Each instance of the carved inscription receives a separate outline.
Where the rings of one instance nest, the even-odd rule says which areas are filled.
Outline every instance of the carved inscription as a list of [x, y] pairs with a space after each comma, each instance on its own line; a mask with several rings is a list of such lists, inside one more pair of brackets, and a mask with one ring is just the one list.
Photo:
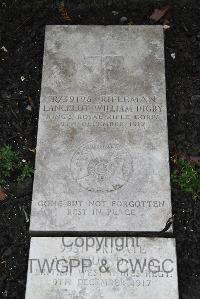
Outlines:
[[45, 103], [42, 108], [44, 119], [48, 121], [54, 121], [59, 122], [62, 126], [71, 127], [104, 127], [108, 128], [119, 127], [134, 127], [142, 129], [146, 129], [150, 124], [152, 122], [159, 119], [162, 114], [162, 103], [154, 96], [150, 97], [140, 96], [141, 97], [133, 96], [105, 95], [91, 97], [93, 96], [76, 95], [56, 96], [50, 95], [52, 96], [46, 96], [44, 101]]
[[52, 240], [53, 244], [53, 248], [46, 253], [47, 246], [42, 247], [45, 241], [41, 242], [41, 252], [35, 257], [33, 252], [29, 259], [29, 270], [28, 274], [32, 281], [40, 280], [41, 287], [43, 298], [61, 299], [62, 298], [92, 298], [104, 299], [111, 298], [120, 298], [123, 290], [123, 298], [131, 298], [135, 297], [148, 298], [141, 295], [148, 291], [150, 298], [154, 298], [153, 296], [155, 288], [167, 294], [169, 287], [173, 289], [172, 296], [167, 298], [177, 298], [176, 295], [176, 262], [174, 249], [170, 240], [166, 239], [151, 239], [128, 237], [79, 237], [75, 238], [56, 238]]

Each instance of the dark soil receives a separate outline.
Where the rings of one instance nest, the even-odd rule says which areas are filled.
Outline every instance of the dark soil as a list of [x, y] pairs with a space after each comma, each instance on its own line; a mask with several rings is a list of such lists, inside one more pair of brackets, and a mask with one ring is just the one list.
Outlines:
[[[32, 0], [0, 0], [0, 127], [0, 146], [10, 144], [14, 150], [19, 151], [25, 160], [34, 165], [42, 65], [45, 24], [121, 24], [123, 20], [123, 24], [152, 24], [149, 18], [154, 8], [170, 4], [170, 10], [157, 24], [170, 24], [170, 29], [165, 30], [166, 81], [167, 85], [168, 117], [170, 153], [171, 157], [176, 153], [186, 155], [199, 156], [199, 147], [198, 132], [200, 132], [199, 120], [200, 110], [200, 1], [183, 0], [171, 1], [136, 1], [110, 0], [65, 1], [68, 13], [72, 20], [67, 20], [66, 13], [58, 11], [59, 2]], [[24, 298], [29, 244], [29, 222], [32, 188], [32, 180], [27, 180], [23, 183], [17, 185], [14, 175], [8, 183], [7, 198], [0, 203], [0, 298]], [[174, 232], [177, 242], [178, 267], [180, 299], [200, 299], [200, 202], [192, 200], [192, 196], [183, 193], [172, 185], [172, 194], [174, 221]], [[127, 17], [125, 21], [121, 17]], [[175, 53], [175, 59], [171, 58]]]

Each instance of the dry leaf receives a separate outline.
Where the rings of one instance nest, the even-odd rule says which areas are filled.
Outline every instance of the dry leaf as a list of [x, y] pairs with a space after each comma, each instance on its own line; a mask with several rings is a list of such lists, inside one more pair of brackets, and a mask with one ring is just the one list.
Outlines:
[[200, 166], [200, 157], [198, 156], [189, 156], [190, 161], [192, 161], [198, 165]]
[[156, 22], [158, 21], [166, 14], [170, 7], [168, 4], [167, 6], [165, 6], [159, 9], [156, 8], [153, 12], [151, 16], [150, 15], [150, 19]]
[[31, 107], [34, 107], [33, 101], [31, 96], [28, 96], [28, 101]]
[[68, 13], [67, 10], [64, 5], [60, 5], [58, 9], [60, 14], [61, 14], [63, 19], [66, 21], [70, 21], [71, 19], [71, 18]]
[[37, 151], [34, 149], [28, 148], [28, 150], [34, 153]]
[[1, 187], [0, 190], [0, 202], [5, 200], [5, 199], [7, 196], [3, 189]]

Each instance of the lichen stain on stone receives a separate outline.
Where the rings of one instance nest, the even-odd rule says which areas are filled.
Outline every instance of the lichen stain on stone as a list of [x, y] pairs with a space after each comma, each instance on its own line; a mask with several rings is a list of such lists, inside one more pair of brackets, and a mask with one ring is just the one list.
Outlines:
[[71, 58], [67, 57], [63, 58], [54, 55], [53, 53], [49, 52], [48, 55], [48, 62], [49, 60], [48, 67], [46, 64], [45, 69], [46, 77], [47, 77], [50, 83], [48, 86], [60, 87], [64, 84], [68, 84], [72, 82], [75, 75], [77, 71], [77, 67], [75, 62]]
[[62, 45], [62, 43], [58, 41], [55, 42], [55, 47], [57, 50], [61, 49]]
[[76, 133], [77, 135], [77, 130], [74, 128], [70, 128], [68, 131], [69, 142], [70, 142], [74, 141], [75, 137]]
[[76, 63], [71, 59], [67, 57], [66, 56], [64, 60], [63, 58], [63, 63], [60, 69], [62, 74], [63, 75], [65, 79], [70, 80], [71, 80], [71, 79], [75, 74], [77, 70]]

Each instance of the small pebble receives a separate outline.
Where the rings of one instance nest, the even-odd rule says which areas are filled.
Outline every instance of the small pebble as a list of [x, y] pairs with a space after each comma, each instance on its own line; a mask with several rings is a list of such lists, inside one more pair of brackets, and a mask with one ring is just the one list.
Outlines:
[[112, 13], [114, 16], [119, 14], [119, 12], [117, 11], [112, 11]]
[[126, 21], [128, 20], [127, 17], [121, 17], [120, 20], [121, 24], [122, 23], [128, 22]]
[[175, 53], [172, 53], [171, 56], [174, 60], [176, 57]]
[[31, 111], [32, 111], [32, 108], [29, 104], [26, 108], [26, 110]]
[[2, 46], [1, 48], [4, 52], [8, 52], [8, 50], [4, 47], [6, 46]]
[[170, 29], [170, 26], [166, 24], [163, 26], [164, 30]]

